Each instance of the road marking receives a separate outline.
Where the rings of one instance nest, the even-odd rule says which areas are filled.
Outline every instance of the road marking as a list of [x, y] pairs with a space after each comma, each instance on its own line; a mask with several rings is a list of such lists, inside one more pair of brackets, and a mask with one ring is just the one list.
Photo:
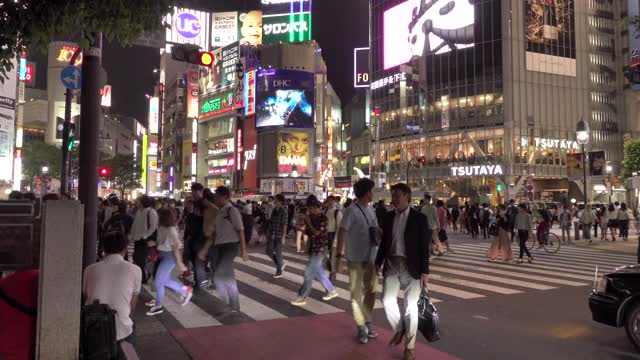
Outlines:
[[450, 283], [479, 289], [502, 294], [513, 294], [522, 293], [522, 291], [490, 285], [457, 278], [451, 278], [436, 274], [431, 274], [429, 277], [430, 285], [432, 280], [436, 281]]
[[[284, 288], [273, 283], [267, 282], [257, 277], [239, 270], [235, 268], [236, 279], [250, 286], [258, 289], [266, 293], [274, 296], [288, 303], [296, 297], [296, 294]], [[342, 312], [343, 310], [323, 302], [318, 301], [308, 296], [306, 300], [307, 304], [303, 308], [315, 314], [326, 314]]]
[[[556, 287], [517, 280], [514, 280], [509, 278], [499, 277], [477, 273], [446, 268], [438, 266], [436, 268], [435, 266], [431, 269], [436, 272], [441, 272], [454, 274], [456, 275], [490, 281], [528, 288], [539, 290], [548, 290], [553, 289]], [[466, 266], [461, 266], [464, 268], [474, 270], [479, 270]], [[454, 265], [453, 263], [448, 265]]]
[[[167, 289], [165, 291], [163, 307], [181, 323], [184, 328], [190, 328], [214, 326], [223, 325], [209, 314], [193, 303], [182, 306], [177, 301], [177, 294]], [[150, 285], [144, 285], [144, 288], [151, 294], [152, 294]]]
[[[281, 313], [266, 306], [242, 294], [239, 294], [240, 308], [242, 313], [257, 321], [279, 319], [283, 319], [288, 317]], [[211, 290], [207, 289], [206, 291], [210, 294], [218, 298], [219, 298], [215, 290]]]

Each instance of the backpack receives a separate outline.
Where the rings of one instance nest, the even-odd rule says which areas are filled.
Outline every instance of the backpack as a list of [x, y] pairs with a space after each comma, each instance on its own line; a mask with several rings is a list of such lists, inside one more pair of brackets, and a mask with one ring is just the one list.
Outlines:
[[114, 215], [104, 224], [103, 233], [105, 234], [114, 232], [118, 232], [122, 234], [126, 235], [126, 226], [124, 221], [124, 217], [117, 214], [118, 215]]
[[540, 212], [542, 217], [544, 221], [551, 221], [552, 217], [550, 211], [546, 209], [541, 209]]
[[80, 328], [80, 343], [81, 359], [86, 360], [115, 360], [118, 356], [118, 350], [115, 317], [116, 311], [112, 310], [107, 304], [100, 304], [97, 299], [91, 304], [82, 306]]
[[483, 213], [482, 222], [483, 224], [488, 225], [491, 221], [491, 214], [489, 210], [487, 209], [483, 209]]
[[507, 218], [509, 222], [510, 227], [514, 227], [515, 226], [515, 222], [518, 211], [516, 207], [514, 206], [510, 206], [507, 212]]

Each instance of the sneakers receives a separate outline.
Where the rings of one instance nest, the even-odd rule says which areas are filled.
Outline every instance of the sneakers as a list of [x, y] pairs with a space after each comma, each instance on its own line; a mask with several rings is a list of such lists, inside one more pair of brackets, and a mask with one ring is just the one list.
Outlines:
[[145, 306], [150, 307], [154, 307], [156, 304], [156, 300], [154, 299], [151, 300], [145, 303]]
[[367, 329], [367, 334], [368, 338], [374, 338], [378, 337], [378, 334], [373, 327], [371, 323], [372, 322], [366, 322], [365, 325]]
[[291, 301], [291, 304], [294, 306], [305, 306], [306, 304], [306, 300], [302, 298], [296, 298], [295, 300]]
[[283, 278], [284, 276], [282, 271], [277, 271], [275, 275], [273, 277], [274, 279]]
[[156, 305], [152, 307], [146, 312], [147, 317], [148, 316], [152, 316], [163, 313], [164, 310], [162, 305]]
[[185, 286], [184, 289], [185, 289], [187, 293], [186, 294], [182, 299], [181, 306], [186, 306], [190, 301], [193, 295], [193, 288], [189, 286]]
[[369, 338], [368, 336], [368, 332], [367, 327], [363, 325], [364, 326], [358, 326], [358, 340], [361, 344], [365, 344], [367, 343]]
[[324, 301], [328, 301], [339, 296], [339, 295], [336, 290], [332, 291], [334, 292], [328, 293], [322, 298]]

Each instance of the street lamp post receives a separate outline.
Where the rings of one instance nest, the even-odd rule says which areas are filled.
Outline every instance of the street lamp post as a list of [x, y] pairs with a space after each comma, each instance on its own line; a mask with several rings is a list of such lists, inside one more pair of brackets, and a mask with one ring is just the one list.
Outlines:
[[613, 168], [609, 162], [607, 162], [606, 167], [607, 178], [608, 184], [608, 188], [609, 204], [611, 204], [612, 196], [612, 176]]
[[581, 118], [577, 125], [576, 132], [576, 138], [577, 142], [581, 145], [582, 151], [583, 173], [583, 180], [584, 200], [585, 208], [588, 201], [587, 176], [586, 165], [586, 153], [585, 146], [589, 141], [590, 136], [588, 123]]

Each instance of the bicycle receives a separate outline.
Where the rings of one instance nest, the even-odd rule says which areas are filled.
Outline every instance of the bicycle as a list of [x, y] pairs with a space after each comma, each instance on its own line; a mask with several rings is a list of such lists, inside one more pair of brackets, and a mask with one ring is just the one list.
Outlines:
[[547, 253], [557, 253], [561, 246], [561, 241], [559, 237], [548, 229], [546, 229], [542, 235], [542, 239], [538, 240], [538, 231], [535, 232], [532, 237], [529, 238], [526, 245], [529, 250], [533, 250], [537, 244], [539, 247], [543, 247]]

